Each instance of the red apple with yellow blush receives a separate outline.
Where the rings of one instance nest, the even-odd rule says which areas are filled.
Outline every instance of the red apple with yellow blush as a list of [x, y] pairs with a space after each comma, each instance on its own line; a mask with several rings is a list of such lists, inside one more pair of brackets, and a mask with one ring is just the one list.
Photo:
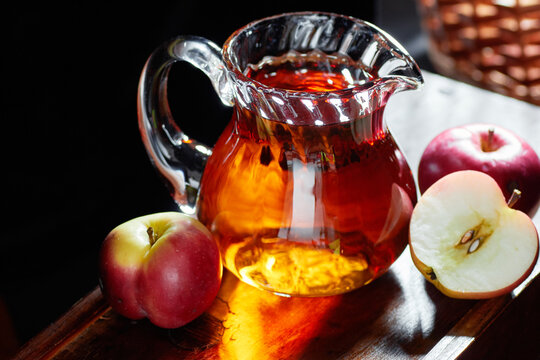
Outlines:
[[474, 170], [483, 172], [491, 176], [499, 185], [507, 201], [515, 189], [519, 190], [523, 195], [513, 207], [526, 213], [532, 218], [540, 206], [540, 159], [535, 151], [527, 142], [511, 131], [500, 126], [489, 124], [469, 124], [445, 130], [434, 138], [427, 146], [421, 157], [418, 170], [418, 181], [420, 192], [423, 193], [436, 181], [446, 175], [459, 170]]
[[128, 318], [136, 320], [147, 317], [153, 324], [163, 328], [176, 328], [186, 324], [202, 314], [212, 303], [217, 295], [220, 285], [222, 273], [222, 265], [218, 247], [210, 232], [197, 220], [177, 212], [163, 212], [139, 217], [126, 222], [113, 229], [104, 240], [100, 254], [99, 265], [101, 286], [105, 297], [115, 311]]

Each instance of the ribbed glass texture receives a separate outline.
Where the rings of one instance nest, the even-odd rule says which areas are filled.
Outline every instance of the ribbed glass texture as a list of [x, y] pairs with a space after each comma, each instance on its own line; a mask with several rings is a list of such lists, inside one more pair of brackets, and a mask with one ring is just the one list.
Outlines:
[[[389, 35], [370, 23], [349, 17], [332, 14], [307, 12], [293, 16], [281, 15], [252, 23], [234, 33], [225, 44], [223, 48], [223, 56], [233, 84], [233, 92], [238, 104], [268, 120], [292, 122], [297, 125], [317, 124], [356, 119], [360, 116], [365, 116], [385, 105], [389, 95], [397, 91], [419, 88], [423, 81], [420, 71], [414, 61], [401, 46]], [[345, 64], [354, 81], [349, 88], [334, 91], [306, 92], [287, 89], [278, 89], [264, 85], [245, 76], [247, 69], [272, 57], [294, 56], [299, 54], [316, 59], [319, 67], [330, 72], [335, 64]]]

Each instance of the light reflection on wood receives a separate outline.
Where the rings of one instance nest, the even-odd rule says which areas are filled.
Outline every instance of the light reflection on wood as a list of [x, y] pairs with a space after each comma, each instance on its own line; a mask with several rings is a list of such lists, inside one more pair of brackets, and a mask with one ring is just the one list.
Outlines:
[[[224, 328], [222, 342], [204, 353], [206, 358], [235, 359], [273, 359], [277, 358], [296, 359], [317, 359], [336, 358], [349, 353], [369, 354], [373, 349], [377, 349], [373, 356], [399, 356], [411, 351], [423, 340], [424, 344], [421, 348], [429, 348], [431, 334], [434, 330], [435, 314], [433, 300], [426, 290], [423, 278], [412, 267], [409, 256], [406, 252], [392, 268], [390, 272], [365, 287], [344, 295], [317, 298], [283, 297], [262, 291], [238, 281], [231, 273], [226, 273], [218, 300], [207, 313], [221, 320]], [[390, 328], [394, 334], [395, 338], [387, 338]], [[396, 347], [396, 342], [404, 344]]]

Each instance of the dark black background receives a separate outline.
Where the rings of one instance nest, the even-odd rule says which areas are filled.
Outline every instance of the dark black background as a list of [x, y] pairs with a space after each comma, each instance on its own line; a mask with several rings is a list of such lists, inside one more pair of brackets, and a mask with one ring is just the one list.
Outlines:
[[[137, 125], [136, 94], [139, 76], [147, 57], [161, 43], [179, 34], [203, 35], [220, 46], [233, 31], [252, 20], [287, 11], [314, 10], [331, 11], [369, 20], [391, 32], [425, 66], [422, 40], [414, 2], [401, 0], [372, 2], [364, 1], [336, 1], [317, 4], [305, 1], [267, 2], [156, 1], [125, 5], [96, 3], [62, 5], [46, 2], [35, 4], [24, 2], [9, 6], [4, 13], [8, 26], [2, 52], [2, 98], [3, 176], [4, 212], [0, 256], [0, 324], [7, 337], [11, 331], [16, 345], [21, 345], [56, 319], [76, 301], [94, 288], [98, 282], [96, 267], [99, 248], [106, 234], [117, 225], [136, 216], [176, 208], [161, 180], [152, 167], [141, 142]], [[174, 65], [170, 80], [170, 96], [174, 116], [189, 135], [209, 144], [213, 143], [230, 117], [231, 110], [222, 105], [204, 75], [185, 64]]]

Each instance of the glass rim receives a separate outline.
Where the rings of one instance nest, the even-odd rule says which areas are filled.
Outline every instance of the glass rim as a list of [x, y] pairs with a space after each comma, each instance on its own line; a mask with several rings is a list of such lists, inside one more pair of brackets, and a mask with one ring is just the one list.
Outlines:
[[298, 12], [287, 12], [262, 18], [251, 22], [233, 32], [226, 40], [222, 48], [222, 54], [226, 69], [243, 83], [247, 83], [253, 85], [257, 90], [265, 92], [277, 92], [286, 94], [286, 96], [316, 97], [343, 96], [350, 96], [388, 82], [401, 81], [394, 76], [385, 78], [377, 77], [364, 83], [341, 89], [324, 91], [303, 91], [270, 86], [246, 76], [240, 67], [240, 65], [233, 60], [232, 46], [238, 38], [258, 25], [267, 22], [269, 23], [278, 19], [290, 17], [295, 17], [299, 18], [309, 16], [319, 16], [334, 19], [340, 18], [370, 29], [380, 34], [383, 41], [392, 46], [397, 46], [405, 55], [410, 56], [400, 43], [379, 27], [367, 21], [350, 16], [331, 12], [319, 11], [302, 11]]

